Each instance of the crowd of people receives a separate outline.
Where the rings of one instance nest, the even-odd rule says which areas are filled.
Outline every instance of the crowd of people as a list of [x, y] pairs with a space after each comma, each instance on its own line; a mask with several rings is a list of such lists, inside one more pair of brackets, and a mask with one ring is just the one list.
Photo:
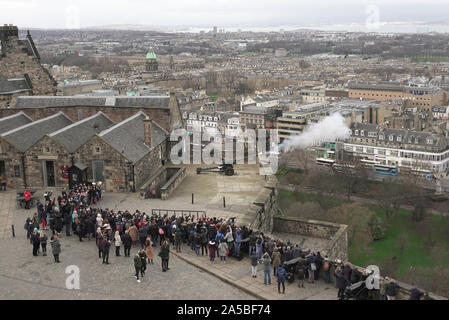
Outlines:
[[[210, 263], [216, 263], [217, 257], [224, 265], [228, 256], [241, 260], [244, 254], [249, 256], [252, 277], [256, 278], [259, 265], [264, 269], [264, 285], [270, 285], [272, 281], [271, 275], [275, 276], [279, 294], [285, 294], [285, 281], [292, 282], [296, 280], [299, 288], [303, 288], [306, 281], [311, 285], [322, 277], [326, 284], [331, 284], [331, 275], [338, 292], [338, 299], [344, 299], [345, 288], [368, 278], [368, 274], [352, 268], [350, 264], [337, 260], [332, 261], [318, 252], [303, 249], [289, 241], [285, 242], [260, 232], [254, 232], [248, 228], [235, 226], [234, 219], [224, 219], [194, 216], [170, 216], [150, 215], [138, 210], [132, 213], [128, 211], [117, 211], [91, 207], [101, 199], [101, 185], [78, 185], [68, 191], [63, 190], [61, 195], [55, 199], [50, 192], [44, 193], [45, 203], [37, 202], [37, 213], [26, 221], [27, 237], [33, 245], [33, 256], [37, 255], [41, 246], [43, 255], [46, 255], [47, 236], [46, 231], [49, 225], [52, 232], [50, 243], [55, 260], [58, 264], [61, 250], [60, 239], [64, 224], [66, 236], [76, 235], [80, 241], [94, 239], [98, 250], [98, 256], [105, 265], [109, 264], [109, 254], [111, 246], [115, 246], [115, 255], [120, 257], [122, 245], [125, 258], [130, 256], [130, 251], [133, 246], [141, 247], [134, 256], [135, 278], [139, 283], [144, 275], [148, 264], [154, 264], [154, 247], [160, 246], [159, 254], [163, 273], [169, 270], [170, 246], [179, 253], [187, 247], [197, 256], [208, 256]], [[398, 287], [392, 282], [380, 289], [381, 299], [394, 300]]]

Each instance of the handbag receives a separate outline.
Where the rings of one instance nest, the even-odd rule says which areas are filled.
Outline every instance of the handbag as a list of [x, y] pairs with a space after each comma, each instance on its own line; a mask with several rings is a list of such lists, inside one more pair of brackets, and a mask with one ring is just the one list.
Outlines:
[[228, 248], [226, 251], [226, 255], [229, 256], [230, 252]]
[[314, 271], [316, 270], [316, 264], [315, 263], [311, 263], [311, 270]]

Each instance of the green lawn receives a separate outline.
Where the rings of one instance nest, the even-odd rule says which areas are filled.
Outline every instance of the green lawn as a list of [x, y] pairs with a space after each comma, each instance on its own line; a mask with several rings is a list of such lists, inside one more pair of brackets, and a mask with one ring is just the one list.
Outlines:
[[[417, 222], [413, 221], [411, 211], [407, 210], [401, 209], [396, 216], [392, 218], [386, 229], [385, 237], [381, 240], [370, 243], [360, 251], [359, 243], [356, 239], [349, 248], [349, 260], [353, 263], [360, 266], [366, 266], [372, 263], [379, 263], [382, 261], [390, 261], [395, 256], [396, 265], [394, 275], [389, 272], [389, 276], [398, 277], [404, 276], [407, 271], [410, 267], [418, 267], [431, 268], [437, 265], [442, 267], [449, 268], [449, 219], [438, 215], [429, 215], [424, 222]], [[292, 207], [294, 203], [298, 203], [298, 213], [300, 213], [301, 204], [308, 202], [313, 202], [318, 203], [318, 195], [300, 192], [296, 192], [284, 190], [279, 190], [278, 195], [278, 204], [281, 209], [285, 211]], [[385, 214], [382, 208], [377, 205], [367, 204], [363, 205], [380, 217], [381, 219], [385, 220]], [[338, 198], [333, 198], [329, 200], [330, 202], [330, 207], [334, 208], [342, 205], [347, 202]], [[406, 241], [402, 240], [405, 244], [402, 254], [400, 249], [401, 237], [405, 237]], [[429, 231], [430, 229], [431, 239], [435, 246], [428, 247]]]
[[[284, 210], [288, 209], [292, 203], [298, 202], [302, 203], [309, 202], [314, 202], [318, 203], [320, 195], [308, 193], [301, 192], [297, 192], [286, 190], [279, 190], [278, 193], [278, 199], [277, 199], [279, 207]], [[337, 198], [329, 199], [329, 208], [332, 208], [340, 206], [344, 203], [344, 200]]]
[[295, 169], [284, 167], [279, 167], [278, 171], [276, 174], [278, 181], [283, 184], [299, 184], [301, 180], [301, 175], [304, 171], [300, 169]]

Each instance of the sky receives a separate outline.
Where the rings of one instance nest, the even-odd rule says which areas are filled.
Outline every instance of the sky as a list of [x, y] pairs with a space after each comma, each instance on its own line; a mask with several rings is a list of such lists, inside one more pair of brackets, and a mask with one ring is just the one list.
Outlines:
[[13, 24], [23, 28], [66, 28], [71, 29], [110, 25], [196, 26], [212, 26], [227, 27], [252, 26], [259, 27], [325, 25], [336, 24], [365, 24], [373, 21], [386, 22], [407, 22], [414, 21], [437, 22], [444, 21], [449, 25], [449, 0], [321, 0], [317, 1], [289, 0], [126, 0], [57, 0], [0, 0], [0, 25]]

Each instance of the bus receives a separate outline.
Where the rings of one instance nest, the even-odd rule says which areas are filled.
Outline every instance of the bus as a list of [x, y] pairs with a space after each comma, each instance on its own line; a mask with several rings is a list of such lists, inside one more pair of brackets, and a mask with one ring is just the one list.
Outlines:
[[317, 158], [316, 161], [316, 163], [317, 165], [332, 166], [334, 165], [336, 161], [332, 159], [321, 158]]
[[378, 161], [363, 159], [361, 159], [360, 162], [361, 162], [363, 167], [371, 169], [374, 169], [374, 166], [380, 163]]
[[396, 166], [392, 166], [386, 165], [377, 164], [375, 165], [374, 166], [374, 171], [379, 174], [390, 175], [397, 175], [399, 171], [397, 167]]
[[353, 165], [347, 164], [342, 164], [334, 163], [334, 165], [332, 167], [335, 171], [340, 173], [343, 172], [344, 169], [353, 169], [357, 168]]
[[435, 176], [432, 172], [432, 171], [424, 169], [418, 168], [412, 168], [411, 171], [412, 174], [421, 176], [425, 177], [425, 179], [429, 181], [433, 181], [436, 177]]

